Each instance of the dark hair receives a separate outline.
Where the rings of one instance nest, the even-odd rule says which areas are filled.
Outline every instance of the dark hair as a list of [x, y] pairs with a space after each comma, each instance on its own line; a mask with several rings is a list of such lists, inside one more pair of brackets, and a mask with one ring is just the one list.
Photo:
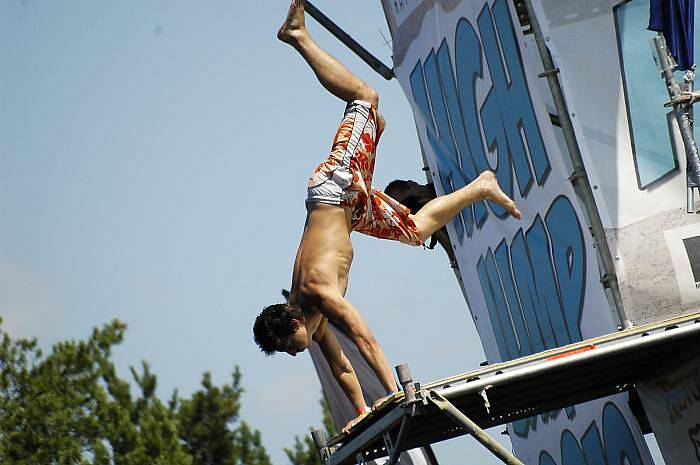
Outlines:
[[384, 190], [386, 194], [395, 199], [400, 201], [400, 197], [402, 197], [409, 188], [408, 186], [408, 182], [404, 180], [394, 180], [388, 184]]
[[394, 180], [387, 185], [384, 191], [387, 195], [391, 197], [410, 209], [412, 213], [416, 213], [431, 200], [436, 198], [436, 193], [432, 183], [423, 185], [410, 180]]
[[271, 305], [263, 309], [256, 319], [253, 328], [254, 339], [256, 343], [266, 355], [273, 355], [279, 348], [283, 339], [295, 333], [297, 328], [292, 319], [303, 320], [304, 316], [302, 310], [298, 307], [284, 303]]

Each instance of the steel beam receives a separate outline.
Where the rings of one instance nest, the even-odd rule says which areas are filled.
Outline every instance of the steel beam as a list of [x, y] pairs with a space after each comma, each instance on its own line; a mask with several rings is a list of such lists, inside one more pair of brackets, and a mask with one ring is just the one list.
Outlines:
[[310, 2], [306, 0], [305, 8], [306, 12], [333, 35], [338, 39], [379, 74], [387, 80], [392, 80], [395, 76], [393, 70], [386, 65], [361, 45], [347, 33]]

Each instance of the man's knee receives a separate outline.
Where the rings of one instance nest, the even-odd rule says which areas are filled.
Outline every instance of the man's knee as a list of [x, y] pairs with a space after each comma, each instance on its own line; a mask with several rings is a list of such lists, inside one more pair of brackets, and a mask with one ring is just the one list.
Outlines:
[[409, 214], [409, 220], [413, 223], [414, 227], [414, 234], [411, 241], [406, 243], [416, 246], [422, 245], [429, 239], [434, 231], [430, 229], [430, 224], [424, 219], [422, 215]]

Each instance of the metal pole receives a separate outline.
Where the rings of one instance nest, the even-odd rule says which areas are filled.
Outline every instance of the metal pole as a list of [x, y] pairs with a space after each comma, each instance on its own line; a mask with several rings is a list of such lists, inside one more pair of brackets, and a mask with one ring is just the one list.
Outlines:
[[387, 66], [357, 42], [348, 34], [317, 8], [309, 1], [307, 0], [305, 6], [306, 12], [350, 49], [378, 73], [387, 80], [392, 80], [395, 76], [393, 70]]
[[525, 465], [520, 460], [492, 438], [488, 434], [441, 395], [436, 392], [431, 390], [427, 399], [458, 423], [464, 426], [467, 431], [467, 433], [471, 435], [504, 463], [508, 465]]
[[[687, 160], [686, 168], [687, 174], [686, 178], [687, 188], [687, 213], [694, 213], [694, 188], [697, 188], [700, 192], [700, 176], [696, 175], [696, 179], [692, 181], [689, 173], [692, 171], [690, 165], [690, 160]], [[694, 64], [690, 70], [686, 71], [684, 78], [685, 88], [684, 90], [692, 95], [694, 91], [695, 75], [696, 66]], [[694, 121], [694, 111], [692, 103], [686, 107], [686, 109], [690, 124], [690, 132], [694, 135], [693, 125]]]
[[605, 286], [610, 289], [620, 322], [621, 329], [631, 328], [631, 323], [627, 318], [624, 308], [613, 259], [606, 238], [605, 232], [588, 177], [563, 92], [558, 76], [559, 69], [555, 67], [551, 54], [548, 48], [532, 4], [532, 0], [524, 0], [541, 59], [544, 67], [544, 71], [541, 76], [546, 77], [552, 94], [574, 170], [570, 179], [582, 201], [589, 218], [595, 247], [598, 251], [603, 266], [604, 274], [600, 282]]
[[[700, 175], [695, 171], [695, 180], [691, 179], [690, 174], [692, 170], [690, 166], [690, 160], [686, 160], [686, 185], [687, 189], [686, 204], [686, 213], [695, 213], [695, 194], [693, 190], [697, 188], [700, 192]], [[690, 70], [686, 71], [682, 81], [685, 83], [685, 91], [692, 95], [695, 90], [695, 64]], [[693, 110], [693, 105], [692, 103], [686, 106], [685, 110], [688, 116], [688, 120], [690, 121], [690, 130], [691, 134], [695, 135], [693, 128], [693, 122], [695, 117]]]
[[328, 449], [327, 444], [327, 438], [324, 430], [316, 429], [311, 432], [312, 439], [318, 451], [321, 463], [324, 464], [328, 459], [330, 455], [329, 447]]
[[[692, 123], [690, 111], [692, 107], [692, 97], [684, 100], [682, 90], [673, 73], [675, 65], [669, 53], [664, 36], [661, 33], [652, 39], [655, 48], [657, 61], [663, 78], [666, 84], [670, 100], [669, 104], [673, 107], [675, 117], [678, 123], [685, 150], [687, 163], [687, 185], [690, 190], [690, 194], [692, 198], [692, 188], [700, 186], [700, 160], [698, 156], [698, 148], [695, 141], [692, 129]], [[687, 213], [693, 213], [694, 209], [692, 203], [688, 202]]]
[[397, 373], [400, 383], [404, 392], [406, 402], [411, 403], [415, 401], [416, 397], [416, 392], [415, 387], [410, 369], [408, 365], [404, 363], [396, 366], [395, 369]]

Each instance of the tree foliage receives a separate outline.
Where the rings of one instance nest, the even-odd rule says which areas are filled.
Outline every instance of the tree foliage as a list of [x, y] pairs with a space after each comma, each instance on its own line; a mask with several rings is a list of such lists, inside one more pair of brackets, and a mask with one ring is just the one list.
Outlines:
[[[156, 397], [157, 377], [144, 361], [140, 370], [130, 369], [138, 395], [132, 395], [132, 383], [119, 377], [111, 358], [113, 348], [123, 341], [126, 325], [116, 320], [93, 331], [88, 340], [62, 342], [54, 345], [50, 354], [44, 356], [35, 339], [14, 339], [2, 330], [0, 317], [0, 464], [31, 465], [272, 465], [259, 432], [240, 419], [241, 397], [243, 393], [240, 370], [236, 367], [229, 384], [215, 386], [208, 372], [203, 375], [200, 389], [184, 399], [175, 391], [166, 404]], [[303, 440], [296, 436], [292, 448], [284, 450], [292, 465], [321, 465], [318, 453], [308, 433]], [[336, 434], [327, 402], [322, 398], [323, 424], [328, 438]]]
[[[297, 436], [295, 436], [295, 443], [291, 449], [285, 448], [284, 450], [292, 465], [321, 465], [319, 453], [310, 435], [306, 434], [303, 441]], [[320, 403], [322, 407], [323, 416], [322, 420], [324, 429], [327, 437], [329, 438], [337, 434], [332, 419], [330, 409], [325, 397], [322, 397]]]
[[204, 374], [200, 389], [187, 399], [179, 399], [176, 391], [166, 405], [155, 396], [157, 381], [148, 364], [144, 362], [139, 373], [132, 368], [131, 373], [139, 392], [134, 396], [129, 382], [119, 377], [111, 360], [112, 348], [123, 340], [126, 325], [116, 320], [100, 329], [95, 329], [87, 341], [72, 341], [56, 344], [49, 355], [44, 356], [35, 339], [13, 339], [0, 329], [0, 463], [23, 465], [62, 465], [66, 464], [119, 465], [272, 465], [258, 433], [240, 420], [241, 374], [237, 367], [230, 383], [221, 387], [213, 385], [209, 372]]

